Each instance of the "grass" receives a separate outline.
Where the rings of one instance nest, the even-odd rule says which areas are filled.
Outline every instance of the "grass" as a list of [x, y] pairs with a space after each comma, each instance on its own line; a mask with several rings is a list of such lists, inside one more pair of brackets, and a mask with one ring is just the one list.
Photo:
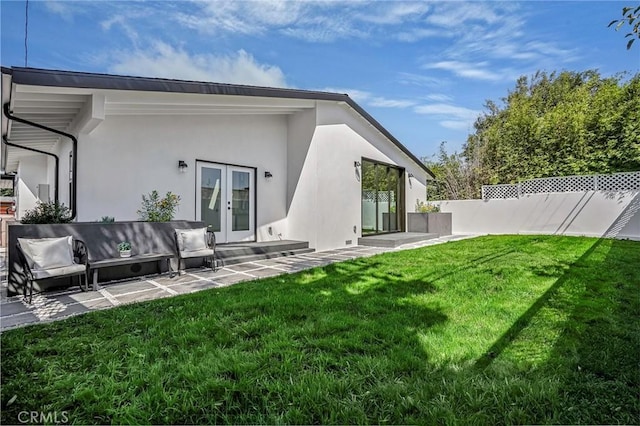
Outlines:
[[16, 424], [21, 411], [64, 414], [71, 423], [256, 424], [470, 424], [581, 424], [640, 424], [640, 242], [549, 236], [489, 236], [335, 264], [304, 272], [88, 314], [63, 321], [8, 331], [2, 334], [2, 423]]

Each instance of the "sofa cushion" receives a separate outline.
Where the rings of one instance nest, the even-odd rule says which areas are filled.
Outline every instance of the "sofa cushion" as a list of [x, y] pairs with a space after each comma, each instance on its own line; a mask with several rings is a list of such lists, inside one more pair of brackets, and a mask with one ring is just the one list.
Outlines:
[[66, 266], [48, 269], [44, 270], [36, 269], [32, 271], [35, 280], [40, 279], [47, 278], [60, 277], [70, 275], [77, 275], [86, 272], [85, 265], [83, 264], [75, 264]]
[[34, 239], [18, 238], [19, 243], [32, 270], [45, 270], [70, 266], [74, 264], [73, 253], [73, 241], [71, 236], [65, 236], [67, 237]]
[[206, 257], [207, 257], [215, 255], [213, 249], [200, 249], [202, 250], [188, 251], [181, 251], [180, 256], [182, 258]]
[[193, 252], [208, 249], [206, 237], [207, 232], [207, 228], [198, 228], [194, 229], [176, 229], [179, 252]]

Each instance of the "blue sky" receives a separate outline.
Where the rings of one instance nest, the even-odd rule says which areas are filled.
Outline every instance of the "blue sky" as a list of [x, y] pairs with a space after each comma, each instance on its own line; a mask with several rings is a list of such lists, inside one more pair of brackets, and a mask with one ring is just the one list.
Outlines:
[[[499, 102], [522, 74], [529, 76], [538, 71], [598, 69], [604, 77], [625, 71], [636, 73], [640, 68], [640, 44], [626, 50], [625, 32], [606, 27], [610, 21], [621, 17], [621, 11], [630, 1], [428, 2], [376, 1], [144, 1], [28, 1], [28, 66], [43, 68], [197, 80], [332, 91], [347, 93], [420, 158], [437, 152], [440, 141], [447, 141], [448, 150], [460, 150], [487, 98]], [[1, 0], [1, 61], [3, 66], [25, 66], [25, 1]]]

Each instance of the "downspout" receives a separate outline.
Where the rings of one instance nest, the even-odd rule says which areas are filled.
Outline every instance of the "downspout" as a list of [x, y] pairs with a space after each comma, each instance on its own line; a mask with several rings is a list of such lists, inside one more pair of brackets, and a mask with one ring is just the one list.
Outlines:
[[[76, 137], [68, 133], [52, 128], [12, 115], [9, 110], [9, 103], [5, 103], [4, 106], [3, 111], [6, 117], [11, 120], [47, 131], [66, 137], [72, 140], [73, 146], [72, 178], [71, 199], [71, 221], [77, 217], [77, 155], [78, 141]], [[12, 146], [50, 155], [54, 155], [56, 159], [56, 169], [58, 168], [58, 158], [53, 154], [18, 145], [12, 144]], [[56, 170], [56, 177], [55, 183], [56, 187], [56, 193], [55, 197], [57, 202], [58, 196], [58, 170]], [[7, 143], [5, 138], [5, 143]]]
[[55, 177], [54, 184], [55, 192], [54, 200], [57, 204], [59, 200], [58, 192], [59, 186], [59, 157], [52, 153], [44, 151], [29, 147], [19, 145], [12, 143], [7, 140], [6, 136], [2, 136], [3, 141], [6, 145], [42, 154], [48, 155], [53, 157], [55, 161]]

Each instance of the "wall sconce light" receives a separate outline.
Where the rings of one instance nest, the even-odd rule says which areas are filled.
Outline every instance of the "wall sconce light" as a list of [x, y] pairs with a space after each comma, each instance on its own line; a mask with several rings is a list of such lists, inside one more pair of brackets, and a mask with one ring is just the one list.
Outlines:
[[362, 164], [358, 161], [354, 161], [354, 167], [360, 167], [361, 165]]
[[273, 177], [272, 173], [269, 171], [265, 171], [264, 175], [266, 179], [269, 179]]
[[185, 161], [181, 160], [179, 160], [178, 165], [179, 171], [183, 173], [186, 172], [188, 165]]
[[413, 173], [409, 173], [408, 176], [409, 180], [410, 179], [414, 177], [414, 174]]

